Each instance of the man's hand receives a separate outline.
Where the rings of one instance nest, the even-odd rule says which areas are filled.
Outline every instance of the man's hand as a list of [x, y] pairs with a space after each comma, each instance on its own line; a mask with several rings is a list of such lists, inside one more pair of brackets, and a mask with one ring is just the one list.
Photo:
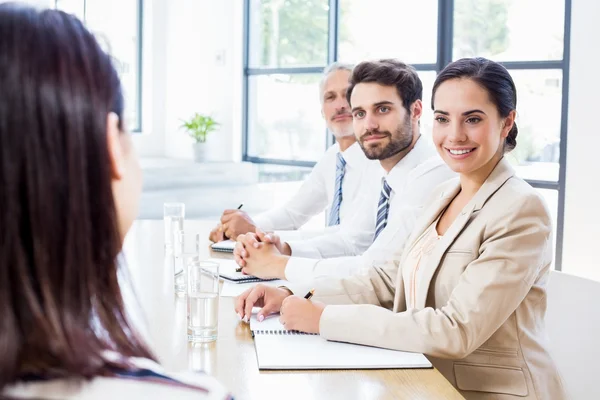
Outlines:
[[246, 274], [251, 275], [265, 279], [274, 278], [285, 279], [285, 268], [289, 257], [281, 254], [274, 244], [257, 241], [257, 234], [249, 233], [247, 234], [238, 236], [236, 246], [234, 250], [234, 256], [237, 263], [243, 267], [242, 272]]
[[278, 312], [284, 299], [292, 294], [289, 290], [281, 288], [270, 287], [263, 284], [260, 284], [248, 289], [235, 299], [235, 311], [240, 319], [248, 323], [252, 313], [252, 307], [262, 307], [257, 316], [258, 321], [262, 322], [269, 314]]
[[226, 239], [223, 232], [221, 223], [218, 223], [214, 229], [210, 232], [209, 236], [209, 240], [216, 243], [222, 241]]
[[235, 261], [239, 266], [244, 267], [246, 266], [245, 258], [249, 256], [249, 254], [246, 250], [246, 245], [251, 246], [257, 246], [260, 241], [256, 235], [252, 233], [248, 233], [246, 234], [240, 235], [236, 238], [236, 242], [233, 253]]
[[249, 255], [248, 251], [246, 251], [246, 246], [251, 246], [255, 248], [259, 248], [259, 243], [273, 244], [282, 255], [291, 256], [291, 249], [286, 242], [282, 243], [278, 235], [271, 233], [266, 233], [257, 228], [256, 234], [250, 233], [244, 234], [242, 238], [236, 238], [237, 242], [233, 252], [236, 263], [242, 267], [246, 266], [246, 262], [245, 260]]
[[269, 243], [274, 245], [280, 253], [284, 255], [291, 256], [291, 249], [287, 242], [281, 242], [280, 238], [277, 234], [273, 233], [266, 233], [261, 230], [257, 228], [256, 231], [256, 235], [259, 240], [264, 243]]
[[240, 235], [250, 232], [255, 232], [256, 228], [256, 225], [252, 219], [244, 211], [229, 209], [224, 211], [221, 220], [222, 230], [227, 238], [234, 240]]

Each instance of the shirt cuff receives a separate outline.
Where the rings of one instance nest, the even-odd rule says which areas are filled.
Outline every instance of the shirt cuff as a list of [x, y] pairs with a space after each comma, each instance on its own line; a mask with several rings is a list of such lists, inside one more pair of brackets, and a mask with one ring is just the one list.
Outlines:
[[274, 225], [270, 218], [267, 217], [263, 215], [259, 215], [252, 219], [253, 220], [256, 226], [265, 232], [273, 232], [274, 230]]
[[320, 252], [316, 248], [313, 244], [308, 244], [304, 241], [286, 241], [290, 247], [292, 256], [296, 257], [301, 257], [313, 259], [319, 259], [323, 258]]
[[313, 275], [315, 265], [317, 264], [318, 260], [309, 258], [298, 257], [294, 257], [294, 256], [289, 258], [284, 272], [286, 280], [292, 282], [297, 282], [308, 281], [313, 279]]

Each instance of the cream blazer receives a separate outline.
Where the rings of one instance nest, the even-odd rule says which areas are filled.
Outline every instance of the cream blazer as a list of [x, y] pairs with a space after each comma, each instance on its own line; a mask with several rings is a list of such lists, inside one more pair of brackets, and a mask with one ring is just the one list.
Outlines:
[[[342, 279], [321, 278], [313, 282], [316, 299], [328, 304], [320, 320], [320, 334], [327, 339], [422, 353], [426, 354], [437, 369], [468, 399], [521, 399], [558, 400], [566, 398], [558, 371], [548, 351], [544, 318], [546, 307], [546, 287], [553, 255], [551, 219], [546, 205], [536, 190], [515, 175], [508, 162], [503, 158], [474, 197], [465, 207], [421, 266], [422, 274], [414, 308], [408, 310], [401, 268], [404, 259], [416, 241], [438, 217], [460, 190], [458, 179], [442, 184], [429, 207], [425, 209], [408, 241], [405, 250], [398, 253], [395, 261], [385, 265], [372, 267], [367, 274]], [[290, 286], [293, 292], [303, 293], [307, 286]]]

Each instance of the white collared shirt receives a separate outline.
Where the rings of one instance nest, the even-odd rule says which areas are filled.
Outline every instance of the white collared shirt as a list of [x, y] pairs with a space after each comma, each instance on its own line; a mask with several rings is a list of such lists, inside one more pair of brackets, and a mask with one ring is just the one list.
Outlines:
[[[340, 152], [339, 145], [336, 143], [329, 148], [321, 159], [315, 166], [296, 194], [286, 203], [282, 206], [266, 211], [255, 218], [256, 225], [265, 231], [296, 231], [312, 217], [331, 207], [335, 188], [337, 153]], [[340, 208], [340, 222], [342, 223], [353, 214], [352, 204], [358, 193], [363, 177], [368, 165], [375, 162], [367, 159], [358, 143], [354, 143], [341, 154], [346, 162], [344, 178], [342, 184], [343, 199]], [[296, 234], [292, 232], [276, 232], [286, 239], [293, 237], [301, 238], [314, 236], [333, 232], [339, 230], [339, 224], [316, 231], [300, 231]]]
[[[370, 184], [367, 190], [363, 190], [356, 206], [359, 210], [349, 223], [351, 227], [329, 235], [297, 242], [288, 242], [292, 250], [292, 256], [288, 261], [285, 272], [286, 279], [290, 281], [300, 281], [309, 280], [319, 276], [331, 276], [344, 277], [358, 273], [386, 260], [403, 247], [406, 240], [410, 234], [419, 215], [436, 186], [456, 176], [445, 164], [430, 144], [421, 137], [410, 152], [386, 175], [381, 167], [379, 172], [370, 172]], [[374, 242], [373, 240], [376, 224], [377, 208], [382, 186], [382, 174], [392, 190], [387, 225]], [[367, 250], [361, 255], [359, 248], [369, 243]]]

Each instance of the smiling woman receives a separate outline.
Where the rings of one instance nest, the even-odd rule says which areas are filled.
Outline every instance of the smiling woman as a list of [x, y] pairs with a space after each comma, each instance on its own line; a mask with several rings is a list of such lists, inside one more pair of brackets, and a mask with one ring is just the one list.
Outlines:
[[[551, 217], [540, 194], [519, 177], [503, 156], [516, 144], [517, 129], [514, 124], [516, 92], [511, 76], [501, 64], [480, 58], [471, 58], [450, 63], [439, 75], [434, 85], [433, 100], [435, 114], [434, 139], [438, 151], [449, 166], [460, 173], [460, 178], [445, 182], [433, 192], [405, 245], [398, 248], [393, 261], [382, 265], [373, 265], [367, 273], [342, 279], [322, 278], [305, 285], [287, 284], [288, 290], [260, 286], [239, 297], [237, 310], [250, 310], [258, 301], [266, 314], [286, 308], [282, 317], [287, 329], [316, 333], [329, 340], [361, 344], [427, 354], [434, 366], [469, 400], [499, 399], [562, 400], [566, 395], [556, 366], [548, 350], [545, 324], [546, 288], [553, 254]], [[290, 294], [304, 295], [307, 289], [315, 289], [315, 295], [311, 302]]]
[[483, 182], [505, 153], [515, 148], [518, 131], [515, 121], [516, 111], [516, 91], [514, 83], [506, 70], [499, 64], [488, 62], [484, 59], [465, 59], [454, 62], [452, 67], [445, 69], [437, 78], [433, 89], [432, 106], [434, 114], [433, 140], [442, 158], [453, 170]]

